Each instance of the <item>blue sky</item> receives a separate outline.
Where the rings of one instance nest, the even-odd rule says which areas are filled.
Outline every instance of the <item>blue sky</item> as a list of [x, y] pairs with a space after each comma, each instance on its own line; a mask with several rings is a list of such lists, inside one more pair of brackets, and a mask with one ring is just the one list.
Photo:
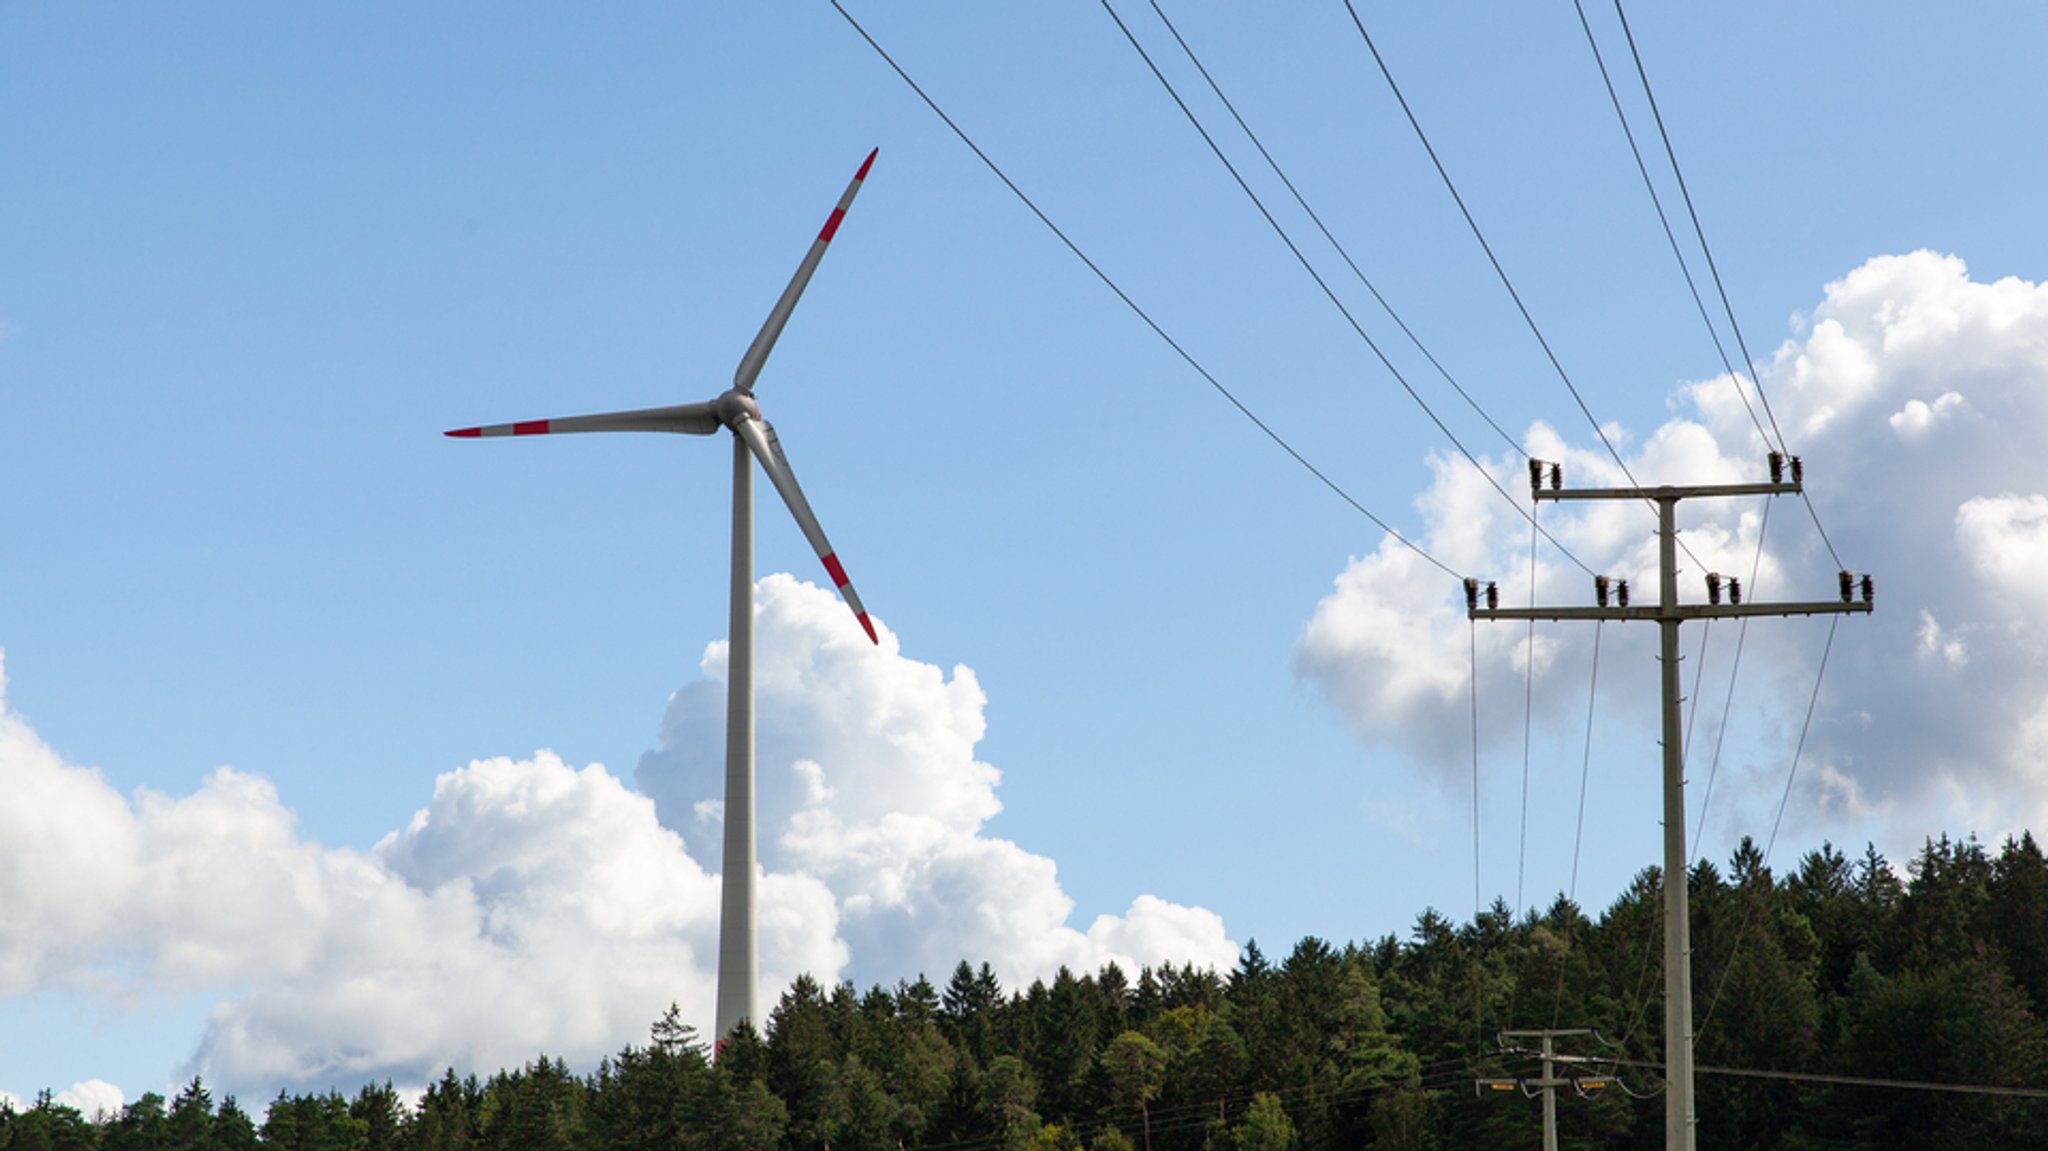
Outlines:
[[[0, 13], [0, 470], [8, 493], [0, 604], [8, 754], [19, 794], [1, 867], [0, 1030], [49, 1038], [0, 1052], [0, 1091], [105, 1080], [131, 1098], [196, 1071], [249, 1095], [548, 1051], [595, 1057], [706, 989], [701, 891], [716, 866], [701, 717], [725, 624], [727, 446], [662, 436], [453, 443], [445, 427], [711, 398], [718, 392], [848, 176], [879, 145], [873, 174], [758, 384], [762, 402], [865, 601], [893, 636], [882, 654], [844, 652], [845, 611], [789, 580], [767, 589], [789, 676], [762, 698], [764, 839], [785, 934], [764, 955], [868, 983], [944, 970], [943, 944], [1025, 979], [1061, 962], [1227, 957], [1239, 943], [1402, 934], [1425, 905], [1469, 916], [1474, 892], [1468, 637], [1454, 580], [1386, 556], [1380, 532], [1290, 460], [1139, 323], [825, 4], [671, 7], [20, 9]], [[2044, 274], [2034, 6], [1738, 5], [1629, 15], [1747, 343], [1843, 560], [1879, 574], [1880, 614], [1839, 631], [1779, 850], [1874, 839], [1896, 858], [1939, 831], [2005, 834], [2047, 809], [2031, 757], [2045, 692], [2025, 589], [2048, 513], [2028, 447], [2043, 425]], [[1458, 569], [1527, 593], [1528, 537], [1296, 265], [1099, 6], [853, 5], [848, 8], [1063, 230], [1226, 386], [1361, 503]], [[1434, 146], [1587, 404], [1650, 479], [1762, 469], [1635, 170], [1569, 4], [1359, 9]], [[1422, 340], [1503, 429], [1600, 479], [1599, 445], [1485, 262], [1344, 11], [1340, 4], [1165, 8], [1265, 143]], [[1590, 636], [1544, 629], [1532, 689], [1513, 628], [1481, 632], [1480, 891], [1535, 904], [1570, 884], [1581, 761], [1592, 779], [1577, 895], [1601, 907], [1658, 851], [1650, 637], [1605, 634], [1592, 756], [1585, 756]], [[419, 948], [445, 980], [524, 989], [581, 970], [550, 907], [574, 903], [635, 940], [644, 969], [580, 1031], [543, 1017], [476, 1039], [487, 1003], [417, 1041], [352, 1032], [307, 1005]], [[1768, 834], [1828, 625], [1807, 620], [1752, 628], [1703, 849]], [[1364, 325], [1456, 433], [1518, 492], [1520, 460], [1421, 362], [1285, 199], [1147, 7], [1116, 8]], [[1783, 505], [1767, 536], [1773, 598], [1826, 596], [1834, 572], [1801, 508]], [[821, 583], [814, 557], [762, 487], [755, 570]], [[1645, 522], [1557, 518], [1587, 559], [1632, 571]], [[1747, 572], [1757, 507], [1691, 522], [1701, 550]], [[1612, 9], [1588, 9], [1641, 141], [1654, 141]], [[1729, 647], [1706, 656], [1699, 747], [1718, 734]], [[1543, 552], [1544, 599], [1585, 597], [1581, 573]], [[1536, 700], [1523, 850], [1523, 694]], [[597, 867], [597, 826], [646, 851]]]

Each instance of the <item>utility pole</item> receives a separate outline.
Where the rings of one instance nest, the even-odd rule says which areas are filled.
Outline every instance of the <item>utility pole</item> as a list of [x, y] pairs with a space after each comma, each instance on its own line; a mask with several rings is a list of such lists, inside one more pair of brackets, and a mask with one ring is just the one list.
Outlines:
[[1769, 482], [1715, 485], [1564, 489], [1561, 465], [1530, 460], [1532, 496], [1536, 500], [1624, 500], [1653, 502], [1658, 508], [1660, 595], [1656, 606], [1630, 607], [1627, 583], [1600, 576], [1595, 579], [1597, 607], [1499, 608], [1497, 584], [1485, 584], [1483, 608], [1479, 580], [1465, 580], [1469, 619], [1478, 620], [1656, 620], [1659, 624], [1662, 701], [1664, 950], [1665, 983], [1666, 1151], [1695, 1151], [1695, 1127], [1691, 976], [1678, 630], [1682, 621], [1759, 616], [1812, 615], [1872, 611], [1872, 578], [1845, 571], [1839, 574], [1839, 602], [1742, 603], [1739, 581], [1727, 580], [1728, 602], [1723, 603], [1724, 580], [1717, 574], [1707, 575], [1708, 604], [1679, 603], [1675, 508], [1683, 499], [1796, 494], [1804, 490], [1800, 459], [1790, 458], [1790, 480], [1785, 479], [1785, 456], [1772, 452]]
[[[1475, 1089], [1502, 1091], [1520, 1089], [1526, 1096], [1532, 1088], [1541, 1091], [1543, 1103], [1543, 1123], [1544, 1151], [1558, 1151], [1555, 1089], [1565, 1086], [1575, 1087], [1583, 1095], [1606, 1087], [1612, 1080], [1605, 1076], [1581, 1076], [1560, 1079], [1555, 1073], [1555, 1063], [1559, 1057], [1553, 1046], [1555, 1039], [1589, 1035], [1591, 1030], [1582, 1029], [1511, 1030], [1498, 1033], [1503, 1038], [1537, 1038], [1541, 1040], [1542, 1077], [1536, 1080], [1491, 1078], [1475, 1080]], [[1566, 1056], [1573, 1062], [1582, 1061], [1575, 1057]]]

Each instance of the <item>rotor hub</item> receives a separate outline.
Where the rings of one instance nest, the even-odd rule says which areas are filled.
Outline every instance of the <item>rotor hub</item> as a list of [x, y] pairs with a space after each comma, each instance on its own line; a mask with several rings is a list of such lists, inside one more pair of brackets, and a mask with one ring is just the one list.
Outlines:
[[741, 420], [758, 420], [762, 417], [758, 405], [750, 394], [737, 388], [727, 390], [712, 403], [713, 413], [724, 426], [735, 427]]

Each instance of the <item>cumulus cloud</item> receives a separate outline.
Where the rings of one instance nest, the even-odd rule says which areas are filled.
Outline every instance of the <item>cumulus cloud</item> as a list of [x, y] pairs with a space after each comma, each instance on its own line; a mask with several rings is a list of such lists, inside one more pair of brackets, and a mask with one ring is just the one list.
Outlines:
[[[493, 1069], [546, 1051], [590, 1060], [638, 1035], [669, 1001], [709, 1004], [717, 886], [654, 819], [652, 805], [597, 765], [576, 771], [545, 751], [526, 761], [484, 760], [440, 777], [430, 805], [369, 852], [327, 848], [298, 836], [293, 815], [267, 780], [223, 767], [190, 795], [174, 797], [145, 789], [124, 798], [95, 770], [64, 763], [0, 698], [0, 782], [9, 793], [0, 821], [0, 995], [72, 989], [120, 1003], [221, 990], [190, 1067], [227, 1088], [346, 1085], [383, 1077], [422, 1084], [446, 1064]], [[768, 956], [786, 969], [814, 962], [817, 952], [768, 947]], [[89, 1083], [73, 1089], [94, 1106], [119, 1107], [119, 1095]]]
[[1958, 393], [1949, 390], [1931, 402], [1917, 398], [1907, 400], [1904, 406], [1887, 420], [1889, 425], [1904, 442], [1916, 443], [1936, 433], [1940, 428], [1969, 412], [1968, 402]]
[[[1171, 961], [1228, 967], [1237, 953], [1215, 914], [1141, 894], [1122, 915], [1101, 915], [1084, 931], [1068, 925], [1075, 905], [1058, 884], [1054, 861], [982, 832], [1001, 806], [996, 794], [1001, 772], [973, 755], [985, 728], [985, 697], [970, 667], [941, 668], [904, 657], [894, 636], [884, 628], [880, 647], [870, 644], [832, 593], [782, 574], [760, 581], [756, 604], [757, 820], [762, 865], [769, 876], [805, 877], [828, 890], [850, 956], [846, 973], [858, 981], [891, 981], [922, 971], [941, 978], [960, 959], [987, 960], [1010, 982], [1045, 976], [1062, 964], [1088, 971], [1111, 959], [1130, 967]], [[704, 677], [671, 697], [656, 749], [643, 756], [635, 777], [641, 791], [654, 797], [662, 822], [682, 833], [699, 863], [715, 867], [721, 836], [726, 647], [716, 642], [702, 660]]]
[[540, 1050], [588, 1061], [636, 1036], [668, 1001], [707, 1007], [716, 921], [716, 884], [654, 820], [650, 804], [597, 764], [577, 770], [544, 751], [530, 760], [482, 760], [437, 779], [431, 804], [365, 855], [318, 849], [318, 866], [302, 872], [284, 913], [286, 947], [248, 993], [221, 1002], [212, 1012], [197, 1063], [226, 1082], [352, 1083], [382, 1077], [421, 1083], [440, 1066], [495, 1068], [528, 1059]]
[[126, 1100], [119, 1087], [100, 1079], [88, 1079], [75, 1084], [51, 1097], [54, 1104], [75, 1108], [88, 1119], [117, 1114]]
[[[2048, 433], [2048, 287], [2013, 279], [1973, 281], [1961, 259], [1925, 252], [1875, 258], [1833, 283], [1760, 372], [1774, 418], [1806, 465], [1809, 490], [1842, 562], [1877, 575], [1878, 613], [1844, 625], [1808, 750], [1807, 808], [1893, 820], [1908, 850], [1936, 817], [1958, 820], [1989, 836], [2048, 821], [2048, 632], [2048, 598], [2037, 594], [2048, 553], [2048, 481], [2038, 469], [2038, 445]], [[1401, 746], [1448, 771], [1469, 748], [1463, 704], [1471, 688], [1463, 605], [1453, 583], [1392, 545], [1350, 563], [1306, 625], [1296, 657], [1300, 672], [1324, 691], [1363, 739]], [[1742, 575], [1753, 599], [1829, 599], [1836, 565], [1801, 507], [1777, 500], [1756, 579], [1749, 579], [1764, 516], [1757, 499], [1684, 506], [1680, 527], [1699, 564], [1687, 563], [1683, 599], [1704, 599], [1698, 567]], [[1676, 416], [1625, 455], [1640, 482], [1712, 483], [1760, 477], [1766, 446], [1758, 397], [1725, 377], [1676, 387]], [[1501, 574], [1504, 602], [1527, 602], [1528, 526], [1484, 493], [1468, 464], [1441, 459], [1422, 501], [1424, 546], [1462, 571]], [[1639, 597], [1656, 586], [1643, 508], [1617, 504], [1544, 505], [1543, 523], [1592, 568], [1630, 579]], [[1744, 697], [1764, 700], [1753, 722], [1796, 733], [1817, 658], [1810, 632], [1780, 625], [1751, 629], [1744, 657]], [[1550, 647], [1519, 655], [1523, 625], [1478, 628], [1481, 692], [1520, 694], [1519, 659], [1536, 658], [1539, 667], [1584, 667], [1591, 627], [1539, 627]], [[1562, 461], [1574, 487], [1625, 483], [1597, 443], [1537, 425], [1527, 437], [1531, 455]], [[1538, 567], [1538, 602], [1589, 601], [1584, 574], [1551, 551]], [[1584, 677], [1564, 674], [1579, 685], [1561, 696], [1537, 687], [1539, 713], [1567, 719]], [[1506, 488], [1519, 491], [1510, 461], [1490, 461]]]
[[[0, 674], [0, 872], [0, 996], [71, 990], [126, 1004], [153, 997], [219, 994], [187, 1067], [219, 1088], [261, 1098], [282, 1086], [320, 1089], [382, 1079], [422, 1086], [446, 1066], [491, 1070], [548, 1053], [585, 1065], [639, 1037], [670, 1001], [709, 1028], [716, 957], [724, 644], [710, 646], [705, 679], [679, 690], [640, 774], [661, 805], [596, 764], [575, 768], [551, 753], [477, 761], [438, 777], [428, 804], [369, 850], [333, 849], [302, 837], [293, 813], [268, 779], [223, 766], [188, 795], [116, 791], [98, 770], [64, 762], [7, 704]], [[832, 593], [777, 575], [758, 588], [763, 879], [759, 888], [761, 983], [769, 997], [799, 974], [889, 982], [985, 956], [1013, 981], [1106, 962], [1229, 965], [1237, 954], [1217, 915], [1148, 895], [1080, 930], [1051, 860], [980, 832], [999, 807], [997, 769], [974, 758], [986, 701], [970, 669], [941, 670], [866, 643]], [[74, 1086], [82, 1110], [119, 1108], [120, 1090], [98, 1082]]]
[[[74, 1108], [89, 1120], [117, 1114], [125, 1102], [125, 1094], [118, 1086], [99, 1079], [87, 1079], [52, 1094], [49, 1099], [54, 1105]], [[18, 1113], [26, 1109], [24, 1101], [12, 1092], [0, 1090], [0, 1111], [13, 1111]]]

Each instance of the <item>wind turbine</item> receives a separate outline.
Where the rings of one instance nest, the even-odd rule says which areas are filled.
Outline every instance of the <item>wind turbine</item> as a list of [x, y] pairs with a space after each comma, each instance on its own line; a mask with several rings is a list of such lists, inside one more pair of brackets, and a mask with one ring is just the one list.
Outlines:
[[752, 462], [757, 459], [871, 641], [879, 644], [875, 629], [794, 476], [774, 430], [763, 417], [753, 395], [754, 382], [873, 163], [877, 148], [864, 160], [738, 365], [733, 386], [713, 400], [671, 406], [455, 429], [444, 434], [461, 438], [629, 431], [711, 435], [722, 426], [733, 431], [732, 526], [726, 762], [722, 894], [714, 1042], [720, 1047], [734, 1028], [753, 1017], [756, 994], [755, 796], [753, 690]]

